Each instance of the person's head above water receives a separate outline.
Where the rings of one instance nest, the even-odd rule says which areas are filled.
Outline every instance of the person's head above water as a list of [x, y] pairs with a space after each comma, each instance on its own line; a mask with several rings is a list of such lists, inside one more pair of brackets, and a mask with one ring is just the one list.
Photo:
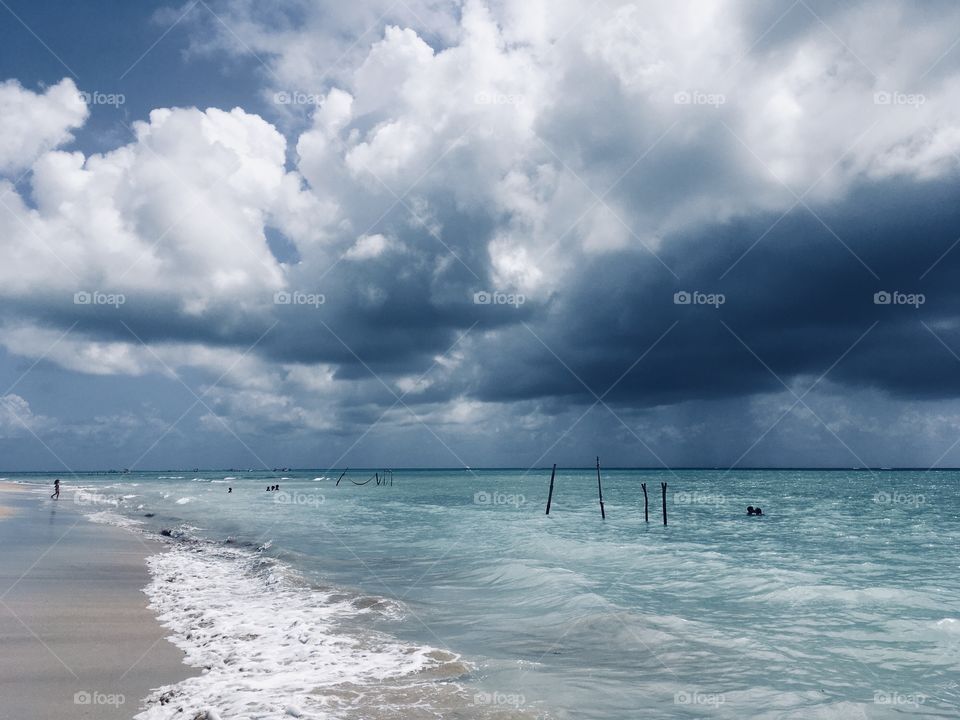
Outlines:
[[748, 506], [747, 509], [747, 514], [749, 515], [753, 515], [755, 511], [753, 506]]
[[763, 515], [762, 510], [760, 507], [756, 507], [758, 508], [755, 508], [754, 513], [756, 515]]

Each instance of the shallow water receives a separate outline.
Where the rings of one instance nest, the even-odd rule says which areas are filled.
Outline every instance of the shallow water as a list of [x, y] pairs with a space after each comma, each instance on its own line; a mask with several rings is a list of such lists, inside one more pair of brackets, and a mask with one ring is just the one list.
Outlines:
[[[304, 717], [585, 718], [883, 718], [960, 716], [960, 489], [957, 472], [859, 471], [604, 471], [605, 521], [601, 521], [593, 470], [559, 470], [550, 517], [543, 515], [550, 471], [395, 471], [392, 484], [357, 486], [374, 472], [352, 471], [335, 487], [338, 472], [214, 473], [176, 472], [64, 477], [64, 489], [83, 487], [77, 502], [103, 519], [128, 518], [148, 533], [167, 528], [184, 539], [167, 562], [184, 572], [173, 593], [154, 582], [151, 598], [182, 637], [194, 623], [205, 623], [212, 637], [179, 640], [200, 665], [229, 653], [254, 660], [219, 666], [176, 692], [190, 708], [219, 708], [223, 717], [262, 717], [291, 710]], [[661, 525], [661, 481], [668, 482], [668, 527]], [[650, 524], [644, 523], [641, 481], [649, 486]], [[762, 505], [765, 517], [747, 518], [748, 504]], [[53, 482], [47, 476], [10, 476], [28, 482]], [[243, 628], [234, 621], [245, 609], [252, 622]], [[298, 636], [297, 620], [311, 625]]]

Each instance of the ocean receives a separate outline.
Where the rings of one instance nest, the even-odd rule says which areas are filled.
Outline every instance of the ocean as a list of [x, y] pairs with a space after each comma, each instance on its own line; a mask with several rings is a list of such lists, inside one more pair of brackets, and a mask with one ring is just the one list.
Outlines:
[[[148, 597], [190, 663], [208, 669], [201, 675], [155, 693], [139, 718], [265, 718], [269, 717], [426, 719], [843, 718], [960, 717], [960, 473], [951, 471], [603, 470], [606, 521], [601, 519], [595, 469], [558, 469], [550, 516], [544, 514], [551, 470], [456, 470], [349, 471], [336, 486], [341, 471], [190, 472], [61, 475], [66, 496], [95, 521], [120, 524], [169, 542], [170, 550], [152, 558]], [[10, 481], [52, 484], [53, 475], [8, 475]], [[668, 526], [662, 525], [661, 481], [667, 483]], [[643, 482], [649, 492], [650, 522], [644, 522]], [[762, 506], [763, 517], [747, 517], [747, 505]]]

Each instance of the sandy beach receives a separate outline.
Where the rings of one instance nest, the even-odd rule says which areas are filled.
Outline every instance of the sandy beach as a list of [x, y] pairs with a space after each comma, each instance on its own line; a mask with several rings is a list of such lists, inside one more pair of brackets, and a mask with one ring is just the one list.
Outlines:
[[45, 489], [0, 483], [0, 543], [4, 549], [0, 563], [0, 720], [59, 720], [63, 718], [129, 719], [138, 712], [141, 700], [155, 687], [180, 681], [193, 673], [182, 661], [182, 653], [165, 639], [165, 633], [149, 609], [142, 589], [149, 580], [144, 558], [163, 549], [122, 529], [91, 523], [74, 505], [68, 491], [56, 502], [50, 500]]

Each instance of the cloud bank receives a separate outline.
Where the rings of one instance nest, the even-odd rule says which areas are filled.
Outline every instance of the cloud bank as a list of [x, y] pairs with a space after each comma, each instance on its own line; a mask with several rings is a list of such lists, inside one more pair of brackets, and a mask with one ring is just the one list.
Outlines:
[[[343, 450], [370, 428], [440, 446], [438, 464], [533, 462], [552, 448], [597, 442], [616, 437], [622, 463], [721, 464], [734, 462], [760, 438], [772, 445], [745, 460], [878, 464], [897, 432], [912, 436], [911, 464], [950, 458], [960, 374], [954, 244], [960, 235], [955, 198], [960, 160], [960, 51], [952, 51], [959, 12], [951, 3], [799, 3], [776, 11], [741, 2], [599, 4], [471, 1], [411, 3], [404, 11], [295, 2], [213, 4], [223, 22], [191, 26], [192, 52], [262, 58], [257, 108], [159, 108], [134, 126], [134, 139], [104, 154], [83, 155], [68, 144], [89, 113], [71, 79], [37, 92], [10, 80], [0, 86], [0, 224], [3, 345], [11, 355], [53, 363], [72, 373], [113, 377], [196, 377], [203, 393], [203, 430], [237, 437], [330, 435]], [[921, 422], [915, 402], [929, 403], [942, 423]]]

